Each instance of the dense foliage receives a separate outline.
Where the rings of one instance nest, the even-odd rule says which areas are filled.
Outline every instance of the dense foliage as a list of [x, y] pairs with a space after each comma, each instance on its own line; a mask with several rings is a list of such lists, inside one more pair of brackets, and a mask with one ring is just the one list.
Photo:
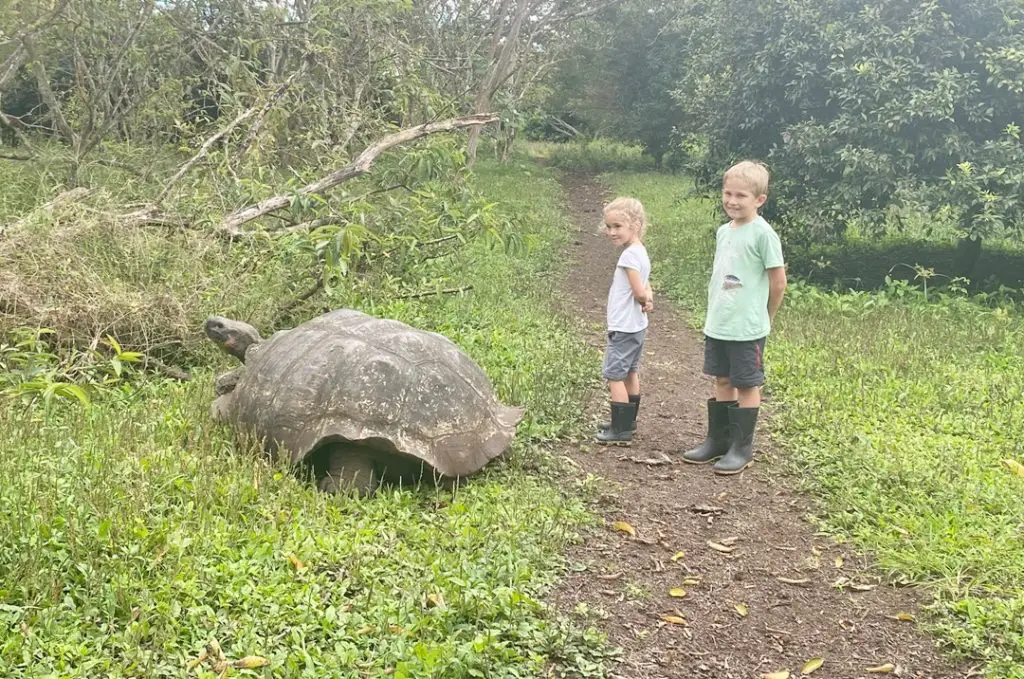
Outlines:
[[582, 57], [563, 66], [558, 76], [565, 83], [551, 99], [551, 110], [570, 109], [577, 122], [594, 132], [642, 142], [659, 161], [669, 147], [685, 153], [703, 186], [713, 188], [722, 169], [740, 157], [751, 156], [768, 162], [776, 178], [766, 211], [784, 229], [791, 244], [818, 242], [840, 236], [852, 221], [877, 233], [899, 223], [900, 207], [926, 213], [937, 223], [952, 222], [963, 243], [956, 273], [972, 275], [982, 240], [1020, 233], [1024, 177], [1020, 130], [1024, 116], [1023, 7], [1014, 0], [953, 1], [723, 0], [714, 3], [631, 0], [606, 11], [589, 24], [590, 38], [581, 48]]

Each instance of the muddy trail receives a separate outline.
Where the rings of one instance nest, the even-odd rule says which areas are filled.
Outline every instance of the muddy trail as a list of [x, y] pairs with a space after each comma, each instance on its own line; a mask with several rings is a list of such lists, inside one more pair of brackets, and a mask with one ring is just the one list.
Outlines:
[[[598, 625], [624, 653], [611, 675], [623, 679], [746, 679], [788, 670], [794, 678], [815, 658], [824, 661], [810, 676], [833, 679], [885, 676], [932, 678], [969, 676], [969, 669], [951, 666], [910, 618], [919, 605], [915, 591], [880, 584], [868, 560], [822, 536], [805, 519], [810, 504], [774, 469], [773, 460], [786, 452], [771, 447], [761, 424], [755, 441], [755, 465], [736, 477], [716, 477], [709, 467], [683, 464], [676, 453], [703, 440], [709, 381], [701, 373], [703, 351], [700, 335], [686, 326], [683, 312], [663, 296], [657, 295], [641, 369], [643, 399], [636, 434], [630, 447], [602, 446], [589, 442], [569, 452], [583, 478], [590, 473], [605, 481], [594, 502], [606, 522], [569, 555], [576, 568], [554, 595], [559, 608], [569, 612], [582, 603], [600, 615]], [[572, 267], [563, 285], [566, 302], [587, 326], [592, 345], [604, 347], [604, 301], [618, 251], [597, 232], [601, 206], [611, 196], [591, 178], [568, 176], [563, 184], [576, 233], [568, 252]], [[606, 395], [602, 390], [591, 404], [594, 422], [608, 418]], [[770, 340], [765, 357], [771, 362]]]

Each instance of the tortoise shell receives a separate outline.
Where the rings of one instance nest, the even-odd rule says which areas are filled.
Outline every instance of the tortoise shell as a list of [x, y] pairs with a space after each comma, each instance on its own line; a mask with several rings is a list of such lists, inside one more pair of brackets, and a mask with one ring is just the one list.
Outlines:
[[345, 441], [422, 461], [444, 476], [468, 476], [505, 451], [525, 410], [501, 404], [484, 370], [445, 336], [413, 328], [396, 320], [378, 318], [345, 308], [318, 317], [289, 330], [281, 331], [250, 348], [234, 389], [220, 398], [230, 400], [220, 405], [225, 418], [251, 431], [275, 456], [285, 450], [292, 463], [299, 463], [326, 443]]

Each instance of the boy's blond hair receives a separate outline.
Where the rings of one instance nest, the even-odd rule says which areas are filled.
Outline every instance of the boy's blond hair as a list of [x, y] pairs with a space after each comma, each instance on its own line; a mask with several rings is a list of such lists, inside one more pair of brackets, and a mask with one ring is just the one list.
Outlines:
[[605, 220], [613, 213], [621, 214], [633, 224], [638, 226], [638, 232], [641, 240], [644, 238], [647, 228], [647, 220], [645, 211], [641, 202], [635, 198], [625, 197], [617, 197], [603, 208], [603, 213]]
[[733, 165], [723, 174], [723, 182], [729, 179], [734, 179], [742, 182], [752, 191], [755, 196], [767, 195], [769, 183], [769, 173], [765, 165], [757, 161], [744, 160]]

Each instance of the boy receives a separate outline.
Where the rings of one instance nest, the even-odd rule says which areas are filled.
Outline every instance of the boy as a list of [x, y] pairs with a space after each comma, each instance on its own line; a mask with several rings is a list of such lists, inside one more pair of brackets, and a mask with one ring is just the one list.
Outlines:
[[641, 242], [646, 230], [646, 217], [642, 204], [633, 198], [617, 198], [604, 208], [604, 234], [616, 245], [623, 248], [616, 265], [608, 295], [607, 312], [608, 341], [602, 373], [609, 385], [611, 421], [597, 433], [597, 440], [602, 443], [618, 443], [631, 441], [640, 401], [640, 388], [638, 371], [648, 320], [646, 315], [653, 307], [653, 297], [649, 283], [650, 263], [646, 249]]
[[772, 228], [757, 212], [767, 198], [769, 174], [764, 165], [750, 161], [743, 161], [729, 168], [723, 176], [722, 204], [731, 221], [718, 228], [714, 264], [708, 291], [708, 311], [704, 329], [705, 345], [704, 372], [715, 378], [714, 397], [707, 401], [708, 417], [707, 437], [702, 444], [682, 454], [686, 462], [702, 464], [717, 460], [712, 468], [719, 474], [737, 474], [751, 464], [753, 455], [752, 443], [760, 405], [760, 387], [764, 383], [763, 354], [766, 339], [783, 298], [787, 283], [780, 240]]

